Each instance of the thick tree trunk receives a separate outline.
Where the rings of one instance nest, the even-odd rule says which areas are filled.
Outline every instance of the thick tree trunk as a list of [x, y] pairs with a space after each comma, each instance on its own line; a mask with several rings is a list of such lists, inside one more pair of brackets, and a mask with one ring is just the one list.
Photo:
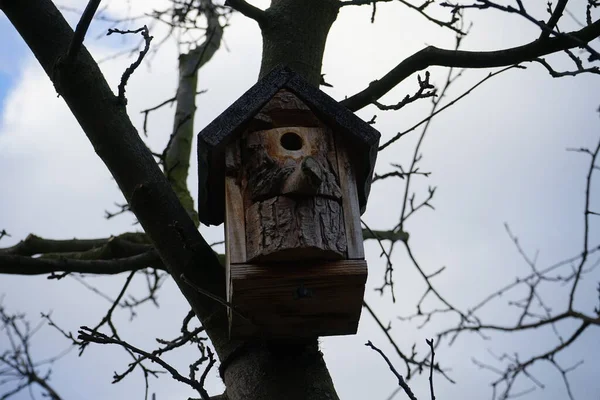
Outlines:
[[249, 348], [247, 353], [233, 362], [227, 367], [224, 378], [227, 388], [227, 395], [229, 400], [237, 399], [256, 400], [333, 400], [338, 398], [328, 371], [315, 339], [307, 342], [293, 343], [289, 341], [272, 341], [258, 343]]
[[267, 21], [261, 28], [263, 39], [263, 52], [260, 76], [264, 75], [279, 64], [286, 64], [301, 75], [311, 83], [318, 87], [320, 80], [322, 62], [327, 36], [330, 28], [337, 16], [339, 6], [339, 2], [335, 0], [272, 0], [271, 7], [265, 11], [267, 15]]

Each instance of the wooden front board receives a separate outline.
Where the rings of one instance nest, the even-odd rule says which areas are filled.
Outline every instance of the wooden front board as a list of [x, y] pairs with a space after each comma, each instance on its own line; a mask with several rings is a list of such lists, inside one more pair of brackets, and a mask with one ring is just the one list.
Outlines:
[[230, 264], [230, 301], [235, 311], [230, 311], [230, 337], [307, 337], [355, 334], [358, 327], [367, 276], [367, 263], [363, 260], [343, 260], [334, 262], [295, 264], [280, 263], [268, 265]]

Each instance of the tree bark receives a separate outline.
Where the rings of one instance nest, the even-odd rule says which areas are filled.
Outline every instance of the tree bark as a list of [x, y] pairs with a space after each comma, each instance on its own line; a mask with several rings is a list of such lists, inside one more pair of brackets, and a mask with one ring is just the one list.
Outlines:
[[[218, 16], [209, 5], [205, 4], [208, 24], [206, 38], [203, 44], [188, 53], [179, 55], [179, 77], [176, 98], [176, 109], [173, 127], [173, 131], [165, 152], [164, 163], [165, 174], [179, 199], [197, 227], [199, 224], [198, 215], [194, 207], [194, 202], [187, 185], [192, 143], [194, 136], [194, 118], [196, 110], [196, 95], [199, 69], [208, 62], [219, 48], [223, 34], [223, 29], [219, 22]], [[203, 0], [204, 3], [211, 3], [209, 0]]]
[[260, 77], [264, 75], [279, 64], [285, 64], [300, 74], [309, 82], [318, 87], [321, 77], [321, 67], [327, 36], [330, 28], [337, 16], [339, 8], [338, 0], [272, 0], [271, 7], [265, 11], [266, 15], [266, 22], [261, 25], [263, 40], [263, 50]]

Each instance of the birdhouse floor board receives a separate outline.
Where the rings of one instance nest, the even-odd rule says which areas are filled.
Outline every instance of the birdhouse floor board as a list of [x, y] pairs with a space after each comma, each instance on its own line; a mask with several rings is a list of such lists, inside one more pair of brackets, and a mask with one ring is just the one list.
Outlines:
[[229, 265], [230, 281], [229, 300], [237, 312], [230, 312], [230, 332], [232, 337], [256, 336], [281, 337], [304, 337], [355, 334], [358, 326], [367, 275], [367, 263], [363, 260], [342, 260], [333, 262], [323, 262], [317, 265], [304, 263], [278, 263], [258, 265], [250, 264], [233, 264]]

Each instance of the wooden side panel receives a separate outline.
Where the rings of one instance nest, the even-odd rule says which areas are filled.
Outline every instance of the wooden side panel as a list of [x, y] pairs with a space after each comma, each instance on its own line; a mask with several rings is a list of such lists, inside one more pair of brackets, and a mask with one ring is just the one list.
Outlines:
[[242, 263], [246, 262], [246, 247], [245, 226], [243, 206], [241, 191], [234, 178], [227, 177], [225, 186], [226, 190], [226, 199], [227, 209], [225, 222], [225, 226], [227, 250], [227, 255], [230, 263]]
[[361, 311], [367, 274], [367, 266], [365, 260], [344, 260], [332, 262], [315, 264], [285, 264], [275, 265], [231, 264], [232, 305], [241, 313], [232, 313], [230, 332], [232, 337], [264, 336], [271, 337], [307, 337], [352, 334], [356, 333]]
[[[226, 267], [227, 300], [231, 303], [231, 265], [235, 263], [242, 263], [246, 262], [246, 247], [245, 224], [241, 191], [234, 177], [227, 176], [225, 179], [225, 198], [227, 206], [225, 218]], [[231, 313], [229, 316], [231, 324]]]
[[335, 140], [335, 144], [337, 151], [337, 161], [341, 187], [343, 195], [342, 202], [347, 242], [347, 251], [348, 259], [365, 259], [364, 252], [362, 230], [360, 220], [361, 213], [358, 198], [358, 193], [354, 169], [350, 161], [347, 148], [340, 134], [336, 133]]

